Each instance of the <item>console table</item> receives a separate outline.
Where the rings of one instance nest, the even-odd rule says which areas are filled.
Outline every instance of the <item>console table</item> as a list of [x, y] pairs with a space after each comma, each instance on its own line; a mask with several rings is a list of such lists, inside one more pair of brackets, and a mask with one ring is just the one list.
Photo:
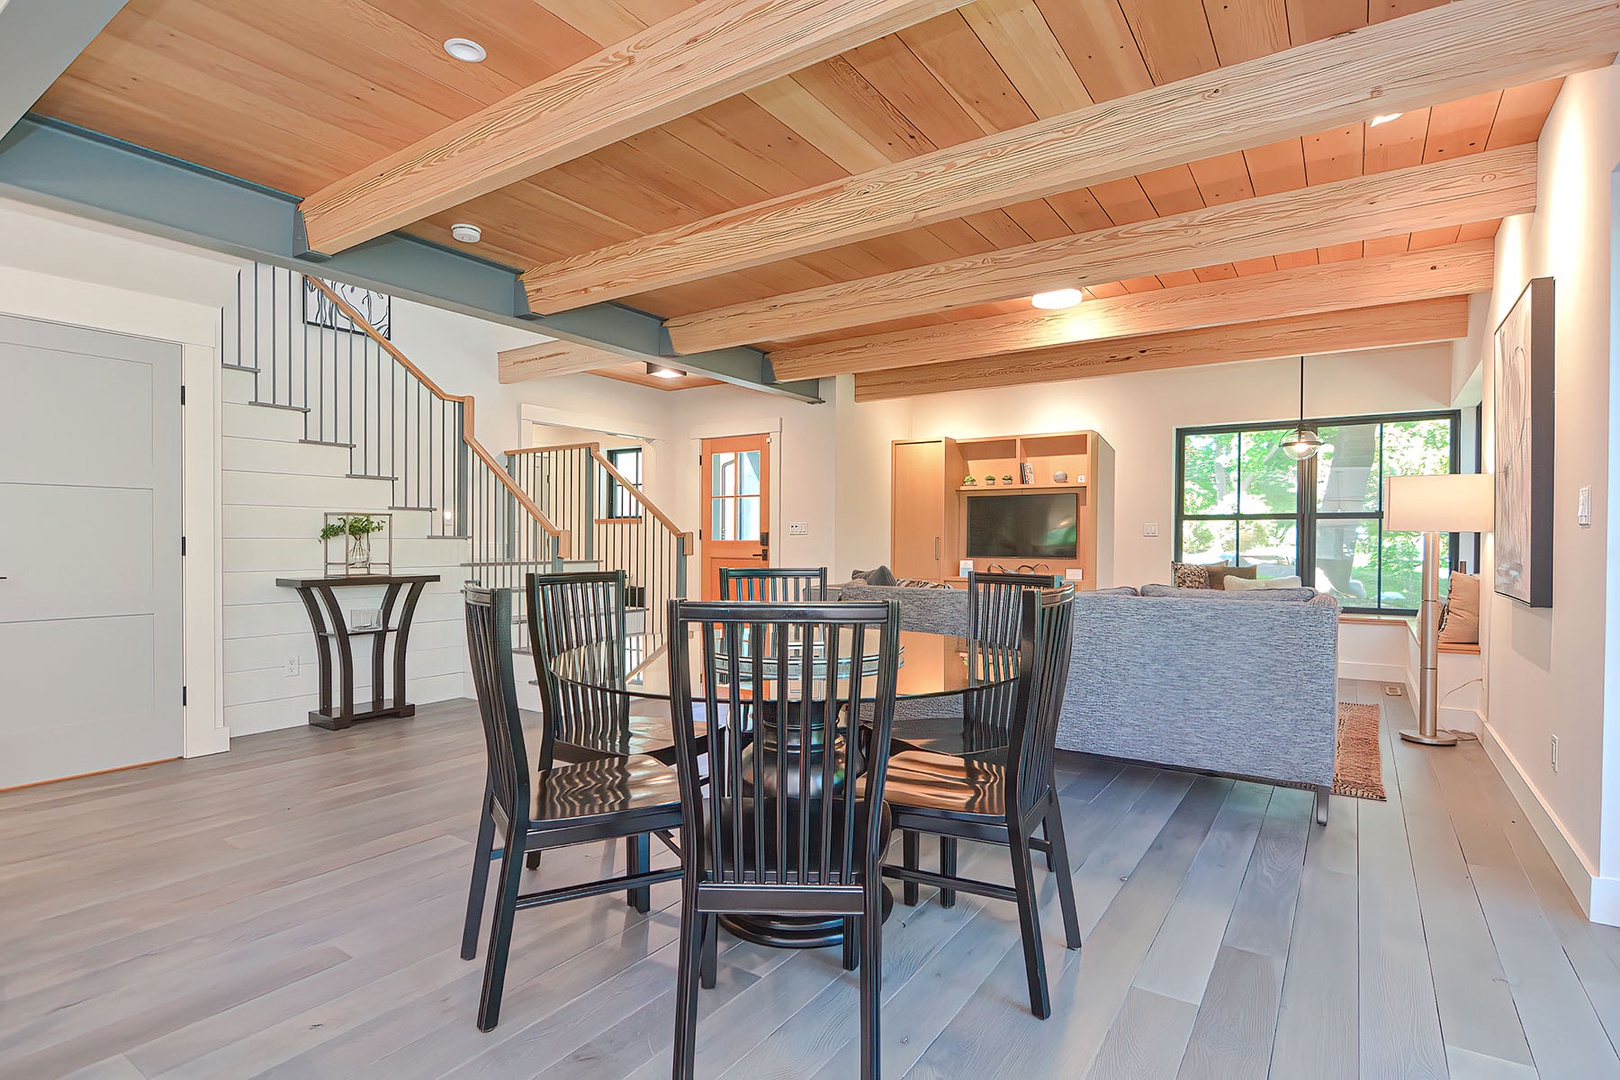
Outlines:
[[[356, 721], [414, 715], [415, 707], [406, 701], [406, 651], [412, 617], [425, 584], [441, 580], [439, 575], [361, 575], [277, 579], [276, 585], [296, 590], [309, 616], [316, 639], [320, 689], [320, 708], [309, 713], [309, 724], [329, 729], [346, 729]], [[366, 586], [385, 588], [376, 627], [349, 629], [336, 593], [337, 589]], [[367, 709], [356, 710], [352, 638], [372, 637], [372, 698]], [[384, 698], [386, 639], [393, 634], [393, 699]], [[341, 696], [335, 711], [331, 652], [335, 643], [341, 684]], [[397, 624], [390, 626], [401, 591], [406, 590], [404, 604], [399, 610]]]

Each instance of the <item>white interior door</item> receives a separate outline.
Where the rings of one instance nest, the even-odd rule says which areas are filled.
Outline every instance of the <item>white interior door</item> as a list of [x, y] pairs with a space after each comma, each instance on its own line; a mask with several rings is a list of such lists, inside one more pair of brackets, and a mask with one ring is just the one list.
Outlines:
[[180, 345], [37, 321], [0, 317], [0, 788], [181, 756], [182, 750]]

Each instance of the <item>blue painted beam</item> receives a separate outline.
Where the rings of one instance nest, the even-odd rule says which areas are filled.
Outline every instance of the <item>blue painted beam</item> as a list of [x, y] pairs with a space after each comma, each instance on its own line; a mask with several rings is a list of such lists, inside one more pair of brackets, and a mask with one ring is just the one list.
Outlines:
[[550, 316], [531, 313], [518, 270], [413, 237], [393, 233], [328, 258], [307, 250], [296, 197], [70, 125], [32, 115], [17, 123], [0, 142], [0, 195], [75, 215], [235, 256], [313, 273], [464, 314], [602, 348], [633, 361], [660, 361], [736, 385], [819, 403], [817, 381], [776, 382], [765, 354], [747, 347], [676, 356], [659, 318], [618, 304], [600, 304]]

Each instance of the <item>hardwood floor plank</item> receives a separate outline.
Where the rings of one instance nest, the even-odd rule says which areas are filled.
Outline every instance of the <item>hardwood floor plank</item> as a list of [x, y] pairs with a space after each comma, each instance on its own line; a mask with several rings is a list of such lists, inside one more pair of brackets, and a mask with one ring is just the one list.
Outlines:
[[1198, 1011], [1197, 1005], [1177, 998], [1168, 997], [1132, 985], [1087, 1075], [1092, 1080], [1150, 1080], [1175, 1074]]

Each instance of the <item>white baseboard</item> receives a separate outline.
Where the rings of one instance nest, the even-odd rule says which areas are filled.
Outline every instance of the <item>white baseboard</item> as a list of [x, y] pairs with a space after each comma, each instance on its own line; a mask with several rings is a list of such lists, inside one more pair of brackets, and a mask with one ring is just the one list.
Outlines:
[[1472, 708], [1441, 705], [1438, 710], [1437, 721], [1440, 728], [1447, 730], [1474, 733], [1481, 732], [1483, 725], [1483, 719], [1480, 713]]
[[1406, 684], [1407, 680], [1406, 670], [1401, 665], [1368, 663], [1342, 660], [1337, 665], [1338, 678], [1342, 680], [1359, 680], [1386, 683]]
[[1478, 729], [1480, 742], [1490, 760], [1514, 796], [1581, 908], [1591, 921], [1620, 926], [1620, 880], [1602, 878], [1589, 866], [1570, 840], [1562, 824], [1546, 806], [1533, 785], [1525, 776], [1513, 755], [1496, 737], [1488, 722], [1483, 722]]

